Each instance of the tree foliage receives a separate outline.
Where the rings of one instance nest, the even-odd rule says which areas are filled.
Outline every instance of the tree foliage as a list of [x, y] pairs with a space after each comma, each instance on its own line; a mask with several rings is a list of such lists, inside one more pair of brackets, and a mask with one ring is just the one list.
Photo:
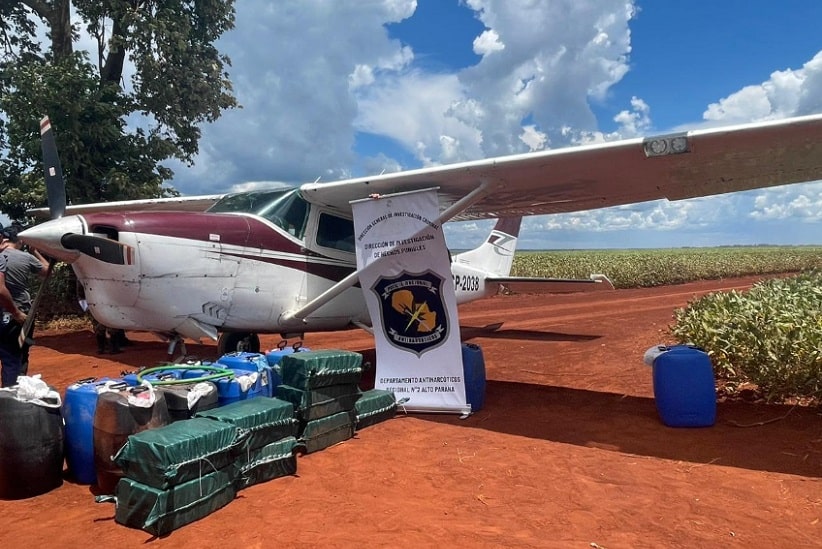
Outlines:
[[[27, 208], [46, 205], [39, 137], [39, 119], [48, 113], [55, 129], [70, 203], [78, 203], [172, 196], [179, 193], [166, 183], [174, 174], [161, 163], [174, 158], [190, 164], [198, 151], [201, 124], [216, 120], [223, 110], [237, 106], [226, 70], [231, 61], [217, 50], [215, 43], [234, 23], [234, 0], [73, 0], [0, 0], [0, 210], [13, 219], [22, 219]], [[83, 35], [97, 44], [90, 52], [76, 47]], [[46, 29], [48, 44], [42, 45], [42, 29]]]

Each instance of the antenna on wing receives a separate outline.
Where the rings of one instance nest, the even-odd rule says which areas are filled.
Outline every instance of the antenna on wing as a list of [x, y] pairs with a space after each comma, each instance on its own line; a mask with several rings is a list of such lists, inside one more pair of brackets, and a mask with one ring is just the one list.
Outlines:
[[315, 184], [319, 182], [321, 178], [321, 176], [318, 176], [316, 180], [314, 182]]

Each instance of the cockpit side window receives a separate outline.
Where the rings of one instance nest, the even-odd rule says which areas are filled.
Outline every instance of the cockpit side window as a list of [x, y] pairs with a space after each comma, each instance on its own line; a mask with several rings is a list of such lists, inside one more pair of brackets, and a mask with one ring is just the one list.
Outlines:
[[308, 211], [308, 206], [299, 193], [297, 189], [281, 189], [273, 191], [251, 191], [227, 196], [213, 205], [208, 211], [213, 213], [226, 212], [239, 212], [255, 214], [266, 219], [299, 239], [304, 237]]
[[270, 202], [267, 206], [256, 213], [265, 218], [297, 238], [303, 239], [308, 210], [307, 203], [300, 197], [298, 192], [294, 191], [275, 200]]
[[354, 253], [355, 249], [354, 242], [354, 229], [352, 220], [339, 217], [324, 212], [319, 215], [318, 227], [316, 240], [318, 245], [350, 253]]

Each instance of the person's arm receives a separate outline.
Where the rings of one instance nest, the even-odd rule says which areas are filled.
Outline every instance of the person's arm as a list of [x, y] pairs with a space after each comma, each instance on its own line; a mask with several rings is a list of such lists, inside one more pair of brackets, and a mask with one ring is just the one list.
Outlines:
[[22, 325], [25, 321], [27, 315], [20, 310], [15, 303], [6, 285], [5, 277], [5, 273], [0, 272], [0, 306], [5, 311], [11, 313], [13, 319], [18, 323]]
[[38, 269], [38, 274], [41, 278], [45, 278], [48, 273], [49, 269], [51, 268], [51, 264], [37, 249], [31, 248], [30, 251], [33, 256], [39, 261], [43, 268]]

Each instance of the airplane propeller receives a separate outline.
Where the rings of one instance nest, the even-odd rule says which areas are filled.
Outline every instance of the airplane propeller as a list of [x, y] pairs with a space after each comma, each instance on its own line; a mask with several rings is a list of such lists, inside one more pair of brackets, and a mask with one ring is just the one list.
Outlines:
[[66, 233], [61, 239], [61, 244], [68, 249], [73, 249], [107, 263], [119, 265], [123, 265], [132, 264], [132, 248], [109, 238], [89, 235], [84, 235], [73, 233]]
[[[44, 160], [46, 190], [51, 219], [57, 219], [62, 217], [65, 211], [66, 203], [65, 187], [54, 134], [48, 116], [44, 116], [40, 121], [41, 147]], [[34, 300], [18, 337], [18, 342], [21, 347], [27, 342], [30, 346], [35, 342], [29, 337], [39, 305], [53, 271], [56, 260], [50, 257], [46, 273], [41, 283], [40, 288]]]
[[[46, 191], [50, 217], [52, 221], [62, 218], [65, 212], [67, 203], [64, 180], [54, 133], [48, 116], [44, 116], [40, 122], [41, 143], [44, 162]], [[77, 234], [68, 232], [61, 237], [61, 245], [67, 249], [73, 249], [107, 263], [121, 265], [132, 263], [133, 251], [131, 247], [101, 236]], [[54, 267], [56, 260], [50, 256], [46, 274], [20, 333], [18, 341], [21, 346], [26, 342], [30, 345], [34, 343], [28, 336], [35, 319], [37, 310]]]

